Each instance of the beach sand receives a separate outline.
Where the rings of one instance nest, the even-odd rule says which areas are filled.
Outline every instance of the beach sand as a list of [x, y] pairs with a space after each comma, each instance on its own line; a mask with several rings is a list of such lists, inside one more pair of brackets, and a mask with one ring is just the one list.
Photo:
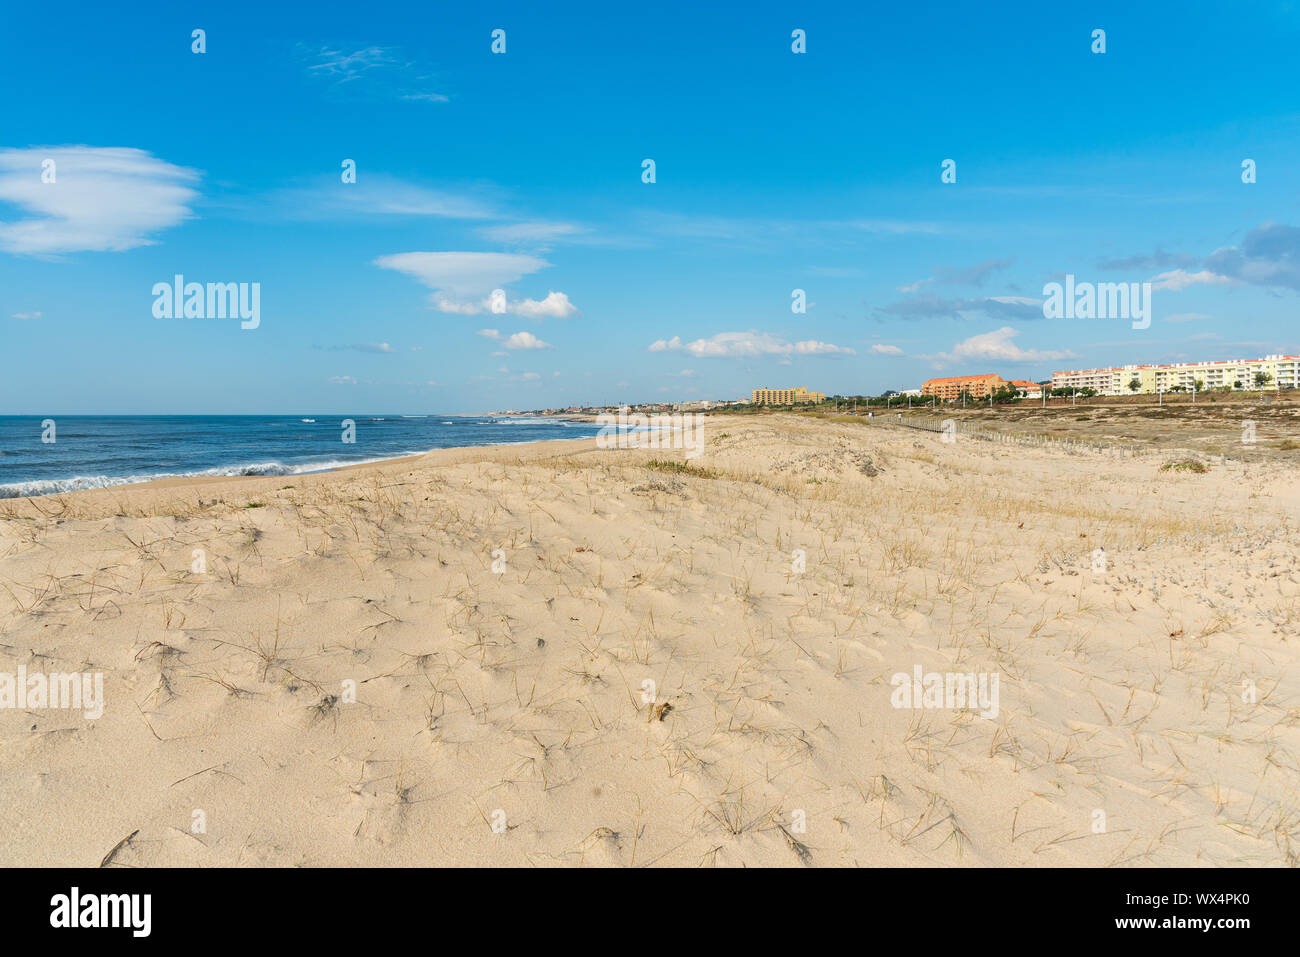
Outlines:
[[[0, 709], [0, 864], [11, 865], [169, 865], [1010, 866], [1294, 865], [1300, 861], [1300, 479], [1291, 465], [1211, 462], [1209, 472], [1160, 471], [1164, 456], [1129, 458], [994, 444], [897, 428], [779, 416], [709, 419], [704, 452], [681, 471], [682, 451], [598, 450], [593, 440], [458, 450], [320, 475], [159, 483], [0, 503], [0, 671], [103, 673], [103, 717], [52, 707]], [[924, 672], [998, 676], [996, 716], [968, 707], [895, 707], [894, 675]]]

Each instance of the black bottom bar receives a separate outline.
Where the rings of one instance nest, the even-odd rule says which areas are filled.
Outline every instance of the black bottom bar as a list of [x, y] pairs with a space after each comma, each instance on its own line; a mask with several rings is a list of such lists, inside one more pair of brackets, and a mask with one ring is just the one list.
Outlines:
[[606, 930], [666, 946], [680, 935], [684, 918], [698, 931], [716, 929], [730, 943], [750, 939], [769, 945], [782, 928], [849, 932], [864, 943], [880, 934], [955, 935], [969, 945], [1003, 940], [1077, 942], [1125, 939], [1185, 944], [1197, 938], [1232, 947], [1259, 930], [1275, 936], [1292, 926], [1295, 876], [1283, 870], [1081, 870], [1077, 869], [784, 871], [644, 870], [630, 872], [487, 870], [122, 870], [8, 870], [2, 875], [9, 885], [1, 896], [6, 941], [108, 938], [132, 944], [284, 943], [301, 946], [377, 945], [389, 936], [414, 934], [432, 944], [463, 936], [500, 943], [516, 935], [533, 945], [568, 946], [618, 938], [592, 933]]

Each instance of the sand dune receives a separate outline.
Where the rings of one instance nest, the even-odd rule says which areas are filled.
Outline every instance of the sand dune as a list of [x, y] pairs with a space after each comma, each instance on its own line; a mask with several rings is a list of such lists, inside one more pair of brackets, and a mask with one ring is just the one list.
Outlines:
[[[1206, 474], [1158, 469], [1164, 458], [1124, 459], [982, 443], [887, 427], [776, 416], [708, 421], [706, 452], [684, 466], [682, 453], [596, 449], [593, 440], [449, 452], [324, 475], [130, 487], [0, 504], [0, 671], [103, 673], [103, 717], [64, 708], [0, 709], [0, 817], [5, 865], [291, 865], [1017, 865], [1294, 865], [1300, 861], [1300, 531], [1300, 478], [1284, 465], [1213, 464]], [[894, 675], [921, 672], [998, 676], [996, 716], [971, 708], [895, 707]]]

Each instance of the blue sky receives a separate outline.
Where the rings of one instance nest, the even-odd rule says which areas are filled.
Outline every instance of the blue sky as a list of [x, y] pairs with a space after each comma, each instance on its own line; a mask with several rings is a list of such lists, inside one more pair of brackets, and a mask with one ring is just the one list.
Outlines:
[[[470, 412], [556, 405], [739, 397], [758, 385], [851, 394], [917, 386], [927, 377], [985, 372], [1040, 380], [1056, 369], [1300, 352], [1300, 122], [1293, 54], [1300, 45], [1300, 8], [1279, 3], [904, 5], [750, 3], [723, 10], [668, 2], [616, 11], [597, 4], [280, 4], [7, 6], [0, 16], [0, 69], [7, 92], [0, 116], [0, 413]], [[1043, 284], [1069, 274], [1092, 282], [1153, 282], [1151, 328], [1112, 319], [1043, 319]], [[189, 281], [261, 283], [260, 327], [245, 331], [235, 319], [155, 319], [151, 287], [180, 273]], [[807, 313], [791, 312], [793, 289], [806, 289]], [[807, 53], [791, 52], [793, 29], [806, 30]], [[492, 30], [506, 30], [506, 53], [491, 53]], [[940, 182], [943, 160], [956, 160], [957, 182]], [[1091, 53], [1093, 29], [1106, 30], [1106, 53]], [[1242, 183], [1242, 160], [1256, 161], [1257, 183]], [[191, 52], [193, 29], [206, 30], [206, 53]], [[41, 182], [42, 160], [55, 159], [55, 183]], [[343, 160], [356, 161], [356, 183], [341, 182]], [[492, 312], [491, 290], [504, 289], [506, 312]], [[641, 182], [645, 158], [655, 160], [656, 183]]]

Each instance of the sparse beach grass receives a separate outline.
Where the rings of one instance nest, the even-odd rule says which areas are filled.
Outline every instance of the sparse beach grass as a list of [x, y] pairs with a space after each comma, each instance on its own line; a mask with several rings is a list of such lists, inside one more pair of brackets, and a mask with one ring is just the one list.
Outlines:
[[[1300, 863], [1300, 675], [1294, 649], [1300, 633], [1300, 482], [1285, 464], [1227, 462], [1182, 480], [1160, 473], [1157, 458], [1125, 459], [974, 441], [891, 426], [778, 415], [713, 419], [702, 456], [596, 449], [591, 441], [453, 452], [322, 475], [123, 488], [0, 503], [0, 646], [30, 669], [103, 671], [108, 706], [93, 724], [56, 712], [0, 711], [8, 741], [0, 801], [29, 825], [12, 834], [0, 859], [72, 865], [206, 865], [509, 864], [520, 865], [1295, 865]], [[894, 708], [893, 681], [913, 671], [998, 674], [1001, 695], [995, 717], [966, 708]], [[206, 833], [188, 830], [194, 809], [206, 812]]]

